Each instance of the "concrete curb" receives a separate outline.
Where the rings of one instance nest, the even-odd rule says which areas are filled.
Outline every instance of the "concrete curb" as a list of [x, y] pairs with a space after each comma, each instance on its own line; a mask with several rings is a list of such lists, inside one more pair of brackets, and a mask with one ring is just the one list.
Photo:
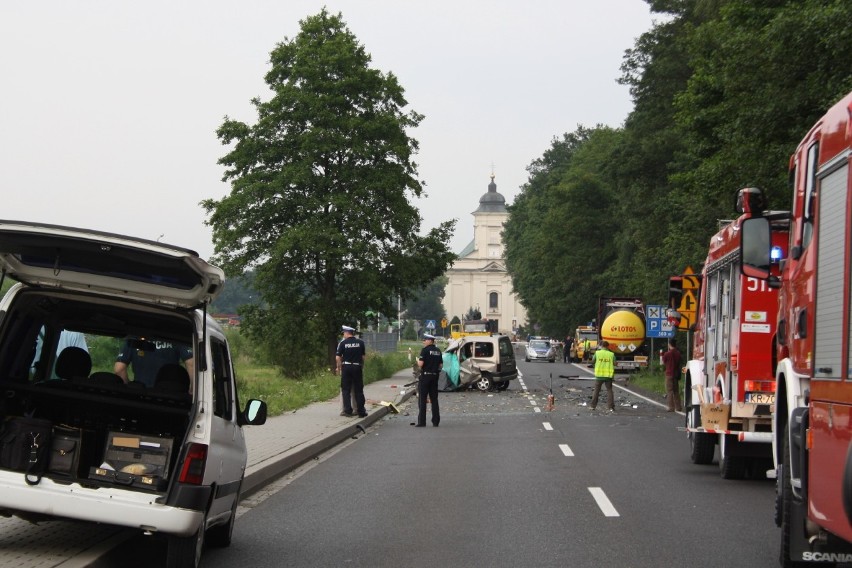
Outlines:
[[[258, 468], [244, 477], [241, 490], [241, 498], [248, 496], [284, 475], [292, 471], [346, 440], [351, 438], [386, 416], [391, 412], [389, 407], [381, 406], [364, 417], [310, 444]], [[397, 404], [402, 404], [415, 394], [416, 389], [412, 388], [405, 392]]]

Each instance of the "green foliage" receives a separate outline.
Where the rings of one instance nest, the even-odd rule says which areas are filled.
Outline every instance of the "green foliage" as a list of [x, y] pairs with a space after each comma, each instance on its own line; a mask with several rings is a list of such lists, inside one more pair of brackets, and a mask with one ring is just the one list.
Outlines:
[[403, 112], [407, 102], [395, 75], [370, 68], [371, 58], [339, 16], [323, 11], [302, 21], [298, 37], [278, 44], [271, 54], [271, 68], [265, 78], [273, 94], [269, 101], [253, 100], [258, 117], [253, 126], [226, 117], [216, 134], [231, 150], [218, 161], [227, 168], [223, 177], [231, 183], [231, 193], [220, 200], [204, 200], [216, 250], [215, 260], [229, 275], [255, 269], [254, 285], [263, 297], [263, 305], [246, 308], [241, 325], [254, 342], [265, 344], [267, 355], [288, 374], [301, 375], [333, 359], [340, 324], [363, 320], [367, 311], [392, 313], [391, 298], [428, 284], [444, 272], [454, 258], [448, 247], [455, 221], [447, 222], [421, 236], [421, 216], [408, 199], [425, 195], [413, 159], [419, 144], [406, 133], [424, 118], [413, 111]]
[[427, 285], [413, 292], [410, 298], [404, 302], [403, 307], [407, 318], [422, 321], [429, 319], [439, 321], [447, 315], [442, 303], [445, 293], [445, 289], [448, 281], [447, 277], [442, 275], [431, 282]]
[[242, 305], [258, 304], [260, 301], [260, 294], [254, 287], [254, 273], [250, 271], [244, 275], [234, 278], [228, 278], [225, 287], [210, 308], [208, 313], [238, 314]]
[[[314, 402], [329, 400], [340, 395], [340, 377], [332, 373], [329, 369], [312, 371], [297, 379], [282, 376], [279, 370], [274, 367], [259, 364], [245, 353], [255, 352], [249, 343], [240, 343], [242, 351], [233, 355], [236, 369], [239, 398], [244, 401], [254, 398], [267, 402], [269, 414], [273, 416], [279, 415], [286, 411], [290, 412], [304, 407]], [[391, 377], [395, 373], [411, 365], [406, 351], [383, 354], [372, 352], [368, 353], [364, 369], [364, 384]], [[229, 342], [234, 349], [233, 334], [229, 334]]]
[[628, 379], [630, 386], [634, 386], [646, 391], [662, 395], [666, 395], [665, 384], [665, 377], [662, 367], [658, 364], [653, 364], [648, 367], [640, 370], [630, 375]]
[[410, 341], [417, 339], [417, 331], [414, 326], [412, 320], [408, 320], [404, 325], [402, 331], [402, 339]]
[[541, 333], [562, 336], [578, 324], [594, 318], [598, 295], [640, 296], [648, 303], [665, 303], [667, 278], [690, 266], [700, 271], [712, 235], [718, 231], [720, 220], [733, 218], [736, 190], [754, 185], [766, 190], [773, 210], [789, 208], [788, 158], [815, 120], [852, 88], [847, 54], [852, 46], [852, 3], [839, 0], [698, 0], [649, 0], [652, 11], [665, 15], [625, 54], [620, 82], [629, 86], [635, 106], [621, 129], [581, 127], [559, 139], [528, 167], [529, 180], [511, 207], [504, 233], [508, 270], [531, 323], [541, 323]]
[[[92, 370], [107, 370], [112, 371], [117, 357], [121, 349], [123, 341], [119, 338], [87, 335], [86, 340], [87, 347], [92, 361]], [[132, 368], [130, 371], [132, 377]]]

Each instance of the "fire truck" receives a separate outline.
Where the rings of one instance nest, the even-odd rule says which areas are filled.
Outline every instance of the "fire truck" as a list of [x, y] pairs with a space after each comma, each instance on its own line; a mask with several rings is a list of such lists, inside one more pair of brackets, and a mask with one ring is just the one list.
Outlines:
[[771, 219], [755, 217], [743, 225], [743, 273], [779, 287], [778, 332], [770, 354], [777, 362], [773, 447], [776, 481], [776, 523], [782, 529], [781, 564], [785, 566], [852, 562], [852, 377], [852, 297], [852, 242], [852, 176], [852, 93], [847, 94], [813, 126], [789, 160], [793, 196], [789, 235], [789, 254], [781, 262], [780, 279], [772, 274], [774, 233]]
[[[734, 221], [722, 221], [720, 230], [712, 236], [702, 272], [692, 357], [686, 364], [686, 374], [683, 382], [686, 422], [692, 461], [697, 464], [711, 464], [718, 445], [720, 474], [724, 479], [763, 478], [772, 465], [772, 407], [775, 397], [774, 365], [771, 356], [771, 346], [775, 335], [779, 293], [764, 280], [744, 275], [741, 270], [741, 224], [753, 216], [772, 218], [773, 214], [765, 211], [765, 197], [757, 187], [739, 190], [736, 211], [742, 215]], [[786, 233], [789, 222], [785, 213], [774, 214], [774, 244], [783, 250], [787, 243]], [[775, 266], [772, 273], [778, 275], [780, 270]]]

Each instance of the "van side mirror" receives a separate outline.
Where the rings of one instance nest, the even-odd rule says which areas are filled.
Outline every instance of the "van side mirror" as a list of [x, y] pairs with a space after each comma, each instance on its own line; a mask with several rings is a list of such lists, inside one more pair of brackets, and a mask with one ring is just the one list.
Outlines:
[[265, 423], [267, 416], [267, 404], [263, 401], [256, 399], [250, 399], [247, 404], [244, 412], [241, 413], [238, 422], [241, 426], [246, 425], [261, 425]]

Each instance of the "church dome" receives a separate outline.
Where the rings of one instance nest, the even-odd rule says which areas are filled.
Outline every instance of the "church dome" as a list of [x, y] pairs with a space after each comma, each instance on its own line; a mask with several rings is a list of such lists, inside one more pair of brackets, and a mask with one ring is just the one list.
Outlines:
[[497, 191], [497, 187], [494, 181], [494, 175], [492, 174], [490, 183], [488, 186], [488, 191], [479, 199], [479, 207], [474, 213], [486, 212], [489, 213], [506, 213], [506, 204], [504, 196]]

